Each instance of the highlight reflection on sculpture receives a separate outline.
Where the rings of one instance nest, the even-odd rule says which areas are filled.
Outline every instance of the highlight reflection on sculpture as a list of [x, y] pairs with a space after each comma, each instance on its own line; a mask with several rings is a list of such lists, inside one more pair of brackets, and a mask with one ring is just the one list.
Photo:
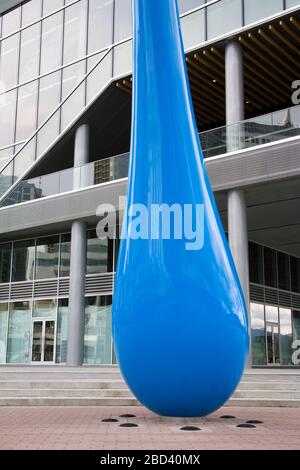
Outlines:
[[169, 416], [204, 416], [216, 410], [228, 400], [241, 379], [248, 351], [248, 330], [246, 308], [237, 274], [217, 210], [206, 172], [196, 126], [187, 78], [176, 0], [133, 0], [134, 22], [134, 68], [132, 142], [125, 230], [133, 222], [133, 213], [128, 209], [135, 204], [142, 205], [151, 211], [152, 205], [170, 207], [204, 207], [203, 244], [196, 249], [187, 249], [187, 240], [183, 237], [127, 237], [121, 241], [113, 308], [113, 329], [117, 358], [123, 375], [130, 389], [145, 406], [159, 414]]

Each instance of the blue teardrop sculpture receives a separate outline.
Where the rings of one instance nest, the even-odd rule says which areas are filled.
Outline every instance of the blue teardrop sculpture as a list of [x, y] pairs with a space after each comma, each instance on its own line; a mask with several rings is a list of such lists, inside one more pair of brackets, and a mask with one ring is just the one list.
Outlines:
[[204, 244], [201, 250], [186, 250], [186, 239], [134, 239], [127, 237], [121, 241], [113, 306], [113, 333], [117, 359], [122, 373], [129, 387], [141, 403], [159, 415], [187, 417], [208, 415], [220, 407], [229, 399], [241, 379], [248, 352], [248, 331], [246, 307], [237, 274], [222, 226], [206, 172], [196, 126], [188, 82], [176, 0], [133, 0], [134, 27], [133, 120], [127, 208], [123, 236], [134, 219], [128, 210], [134, 204], [143, 204], [150, 210], [151, 204], [204, 205]]

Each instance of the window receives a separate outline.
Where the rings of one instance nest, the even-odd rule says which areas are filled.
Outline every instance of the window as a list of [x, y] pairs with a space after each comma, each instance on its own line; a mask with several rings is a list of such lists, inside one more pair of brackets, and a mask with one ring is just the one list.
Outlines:
[[268, 17], [273, 15], [283, 10], [283, 0], [244, 0], [245, 10], [245, 23], [246, 25]]
[[286, 0], [286, 8], [290, 8], [295, 6], [299, 6], [300, 5], [300, 1], [298, 0]]
[[250, 242], [249, 245], [249, 258], [250, 278], [250, 282], [258, 284], [263, 284], [264, 279], [263, 278], [263, 247], [254, 243]]
[[31, 341], [32, 319], [32, 306], [31, 302], [15, 302], [10, 305], [9, 321], [7, 347], [7, 363], [12, 363], [25, 364], [30, 362], [30, 349]]
[[42, 0], [32, 0], [22, 5], [22, 27], [26, 26], [35, 21], [41, 18], [42, 8]]
[[240, 28], [242, 25], [242, 0], [222, 0], [222, 1], [207, 7], [208, 38], [208, 40], [218, 37], [236, 29]]
[[113, 40], [113, 0], [94, 0], [89, 3], [89, 12], [88, 35], [88, 52], [91, 53], [103, 48], [112, 44]]
[[205, 0], [178, 0], [179, 14], [180, 12], [180, 14], [193, 9], [205, 3]]
[[87, 274], [91, 274], [112, 272], [113, 245], [113, 241], [108, 239], [104, 240], [99, 240], [95, 230], [90, 230], [92, 231], [88, 231], [87, 238]]
[[28, 240], [30, 241], [15, 242], [13, 248], [12, 276], [12, 282], [29, 281], [33, 279], [34, 266], [35, 252], [35, 244], [34, 240]]
[[25, 140], [30, 137], [36, 128], [37, 114], [37, 103], [38, 83], [39, 82], [35, 81], [23, 86], [19, 90], [18, 102], [17, 115], [17, 123], [16, 140], [21, 141]]
[[105, 297], [86, 297], [85, 324], [84, 351], [84, 363], [89, 364], [111, 364], [112, 360], [112, 329], [111, 312], [112, 298], [110, 295]]
[[42, 238], [37, 240], [36, 253], [36, 272], [35, 279], [45, 279], [56, 278], [58, 275], [58, 269], [59, 247], [59, 236], [54, 236], [56, 237]]
[[290, 263], [289, 256], [283, 253], [279, 252], [277, 253], [278, 273], [278, 284], [279, 289], [291, 291], [290, 274]]
[[117, 42], [123, 39], [130, 37], [132, 34], [132, 19], [131, 0], [115, 0], [115, 22], [114, 29], [115, 33], [114, 42]]
[[44, 16], [64, 6], [64, 0], [43, 0], [43, 16]]
[[267, 323], [271, 323], [278, 324], [279, 322], [279, 316], [278, 307], [276, 306], [266, 305], [265, 310], [266, 317], [266, 321]]
[[265, 247], [264, 250], [264, 265], [265, 281], [265, 285], [271, 287], [277, 288], [277, 266], [276, 253], [274, 250]]
[[57, 329], [56, 350], [56, 363], [67, 363], [67, 346], [68, 324], [68, 299], [60, 299], [58, 305]]
[[10, 243], [6, 244], [0, 245], [0, 283], [6, 283], [10, 282], [10, 275], [11, 255], [11, 251], [12, 247]]
[[87, 27], [87, 22], [86, 18], [87, 12], [87, 0], [83, 0], [77, 3], [70, 7], [65, 10], [65, 18], [64, 41], [64, 52], [63, 56], [64, 64], [73, 61], [82, 57], [86, 55]]
[[[0, 95], [0, 126], [1, 130], [0, 135], [0, 147], [12, 144], [14, 141], [15, 116], [16, 100], [16, 90], [11, 90], [13, 91]], [[11, 151], [8, 156], [12, 155]], [[1, 89], [1, 82], [0, 87]]]
[[292, 359], [293, 353], [292, 344], [293, 340], [292, 333], [292, 313], [290, 309], [281, 308], [279, 309], [280, 321], [280, 347], [281, 365], [292, 365]]
[[40, 43], [41, 26], [40, 22], [26, 29], [21, 32], [21, 46], [20, 61], [19, 82], [22, 83], [38, 76], [39, 70]]
[[203, 9], [185, 17], [181, 21], [183, 41], [185, 49], [189, 49], [198, 45], [205, 41], [206, 37], [205, 24], [205, 10]]
[[60, 277], [68, 277], [70, 274], [70, 268], [71, 246], [71, 235], [69, 234], [65, 234], [61, 236], [60, 257]]
[[300, 259], [298, 258], [291, 257], [290, 259], [291, 265], [291, 275], [292, 291], [298, 293], [300, 293]]
[[63, 21], [63, 13], [62, 11], [42, 21], [42, 33], [41, 56], [41, 74], [46, 73], [62, 65], [62, 43]]
[[2, 364], [6, 362], [6, 352], [7, 343], [8, 321], [8, 304], [6, 303], [0, 303], [0, 364]]
[[0, 79], [1, 91], [11, 88], [17, 84], [18, 74], [19, 48], [19, 34], [12, 36], [7, 39], [2, 41], [1, 46], [0, 74]]
[[[60, 101], [61, 76], [61, 72], [58, 72], [48, 75], [40, 80], [39, 97], [38, 124], [41, 124], [48, 118], [51, 112], [56, 108]], [[53, 137], [53, 141], [58, 134], [59, 130], [59, 113], [55, 113], [57, 117], [56, 122], [52, 116], [51, 126], [46, 126], [48, 131]]]
[[266, 353], [265, 330], [264, 305], [259, 304], [251, 303], [250, 309], [251, 313], [251, 327], [252, 347], [253, 365], [258, 366], [266, 364]]
[[33, 313], [33, 317], [40, 318], [56, 318], [57, 308], [57, 304], [56, 300], [52, 299], [48, 300], [39, 300], [34, 302]]

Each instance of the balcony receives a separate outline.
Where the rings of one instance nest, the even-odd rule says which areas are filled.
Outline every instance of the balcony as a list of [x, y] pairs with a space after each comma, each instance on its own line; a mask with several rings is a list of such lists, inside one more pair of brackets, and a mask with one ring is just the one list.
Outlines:
[[[257, 147], [261, 148], [266, 144], [283, 142], [290, 138], [300, 136], [300, 105], [244, 121], [230, 126], [226, 126], [207, 131], [199, 134], [205, 159], [209, 160], [213, 157], [226, 157], [226, 154], [236, 155], [245, 150]], [[119, 155], [89, 163], [79, 168], [71, 168], [61, 171], [21, 181], [2, 203], [0, 207], [5, 207], [34, 200], [65, 193], [72, 192], [74, 187], [86, 188], [122, 179], [128, 177], [129, 153]], [[2, 177], [1, 186], [5, 188], [5, 177]], [[11, 177], [7, 184], [8, 188], [11, 183]]]

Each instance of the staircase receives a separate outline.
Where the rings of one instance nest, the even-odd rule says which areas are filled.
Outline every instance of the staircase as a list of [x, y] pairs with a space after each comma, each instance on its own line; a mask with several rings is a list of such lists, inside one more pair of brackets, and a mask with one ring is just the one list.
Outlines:
[[[114, 366], [71, 368], [61, 366], [45, 367], [13, 367], [1, 366], [0, 371], [0, 406], [137, 406], [138, 402], [128, 389], [120, 374], [118, 367]], [[300, 407], [300, 370], [253, 370], [246, 372], [240, 385], [233, 398], [226, 404], [232, 406], [263, 407]]]

